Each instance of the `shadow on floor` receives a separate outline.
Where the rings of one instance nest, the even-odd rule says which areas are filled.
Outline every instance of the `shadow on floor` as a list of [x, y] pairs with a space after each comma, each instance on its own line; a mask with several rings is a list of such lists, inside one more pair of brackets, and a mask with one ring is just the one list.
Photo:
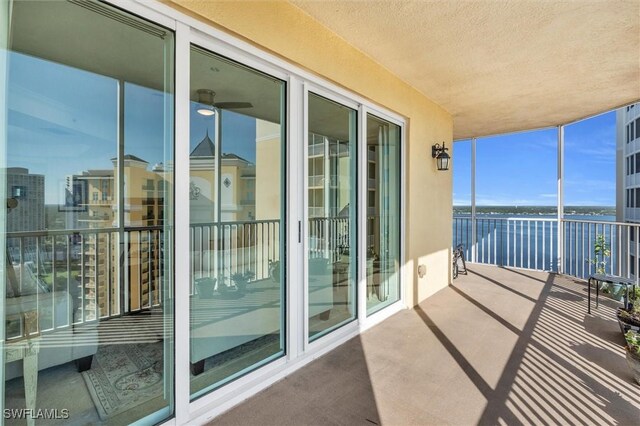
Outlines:
[[472, 265], [468, 274], [413, 309], [403, 311], [336, 349], [219, 417], [214, 424], [272, 425], [289, 424], [510, 424], [638, 424], [640, 417], [640, 387], [634, 383], [625, 361], [622, 341], [615, 318], [615, 302], [605, 302], [588, 317], [584, 283], [560, 275]]
[[250, 399], [248, 403], [241, 404], [217, 419], [214, 424], [219, 425], [299, 425], [380, 424], [380, 419], [361, 340], [356, 336], [336, 350], [329, 353]]

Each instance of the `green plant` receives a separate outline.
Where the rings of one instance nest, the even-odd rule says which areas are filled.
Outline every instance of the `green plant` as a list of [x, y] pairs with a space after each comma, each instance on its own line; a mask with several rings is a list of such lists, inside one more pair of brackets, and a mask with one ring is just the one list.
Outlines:
[[625, 323], [636, 326], [640, 326], [640, 299], [636, 299], [630, 309], [625, 309], [621, 308], [617, 310], [617, 316], [619, 320]]
[[636, 357], [640, 357], [640, 333], [630, 330], [625, 334], [625, 339], [630, 353]]
[[373, 245], [372, 245], [367, 248], [367, 259], [369, 259], [378, 260], [378, 256], [377, 253], [376, 253]]
[[195, 279], [195, 283], [199, 297], [203, 299], [207, 299], [213, 297], [214, 290], [217, 279], [209, 277], [203, 277]]
[[238, 290], [245, 290], [247, 285], [255, 276], [254, 272], [249, 271], [242, 273], [238, 272], [231, 274], [230, 278], [235, 284]]
[[610, 246], [603, 234], [597, 234], [594, 243], [594, 252], [595, 258], [588, 261], [595, 266], [597, 274], [606, 274], [606, 266], [609, 258], [611, 254]]
[[635, 315], [640, 316], [640, 298], [635, 298], [631, 308], [630, 312]]

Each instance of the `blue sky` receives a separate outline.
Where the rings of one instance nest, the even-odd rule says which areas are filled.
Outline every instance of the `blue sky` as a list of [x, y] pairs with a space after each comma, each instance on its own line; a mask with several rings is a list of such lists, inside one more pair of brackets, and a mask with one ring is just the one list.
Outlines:
[[[222, 126], [223, 130], [222, 137], [222, 153], [233, 153], [253, 163], [256, 161], [256, 119], [230, 111], [222, 111]], [[190, 125], [190, 152], [204, 139], [208, 130], [210, 139], [215, 142], [215, 133], [214, 118], [203, 116], [195, 112], [197, 104], [192, 102], [192, 109]]]
[[[66, 175], [77, 174], [89, 169], [114, 169], [111, 159], [117, 156], [118, 126], [118, 83], [115, 79], [13, 52], [9, 61], [8, 132], [7, 167], [25, 167], [30, 173], [45, 175], [45, 204], [60, 204], [64, 198], [64, 183]], [[137, 156], [148, 162], [149, 170], [157, 163], [171, 163], [173, 146], [172, 140], [173, 130], [165, 125], [164, 114], [172, 115], [173, 95], [127, 83], [125, 87], [125, 153]], [[223, 112], [223, 152], [232, 152], [255, 163], [255, 119], [230, 112]], [[203, 139], [208, 127], [210, 136], [214, 140], [213, 119], [204, 117], [195, 112], [196, 106], [192, 103], [190, 144], [192, 149]]]
[[[557, 129], [547, 129], [493, 137], [478, 138], [476, 142], [477, 161], [476, 166], [476, 205], [555, 205], [557, 201]], [[565, 205], [588, 205], [615, 206], [616, 132], [615, 112], [612, 111], [565, 127]], [[454, 205], [470, 205], [470, 171], [471, 149], [470, 141], [455, 142], [453, 152]]]

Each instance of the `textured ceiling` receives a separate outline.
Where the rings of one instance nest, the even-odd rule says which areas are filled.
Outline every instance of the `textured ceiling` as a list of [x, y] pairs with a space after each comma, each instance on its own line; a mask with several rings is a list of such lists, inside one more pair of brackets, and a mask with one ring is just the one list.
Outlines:
[[558, 125], [611, 109], [640, 99], [640, 0], [577, 1], [323, 1], [291, 0], [294, 4], [354, 46], [451, 113], [454, 119], [454, 138], [458, 139]]

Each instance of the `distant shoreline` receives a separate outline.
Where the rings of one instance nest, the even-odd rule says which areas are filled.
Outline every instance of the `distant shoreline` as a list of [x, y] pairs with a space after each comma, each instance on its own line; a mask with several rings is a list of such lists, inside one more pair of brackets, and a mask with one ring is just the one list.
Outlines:
[[[476, 214], [494, 214], [527, 215], [555, 215], [557, 211], [557, 206], [476, 206]], [[616, 206], [565, 206], [564, 211], [565, 215], [616, 216]], [[453, 206], [453, 214], [470, 214], [471, 210], [471, 206]]]

